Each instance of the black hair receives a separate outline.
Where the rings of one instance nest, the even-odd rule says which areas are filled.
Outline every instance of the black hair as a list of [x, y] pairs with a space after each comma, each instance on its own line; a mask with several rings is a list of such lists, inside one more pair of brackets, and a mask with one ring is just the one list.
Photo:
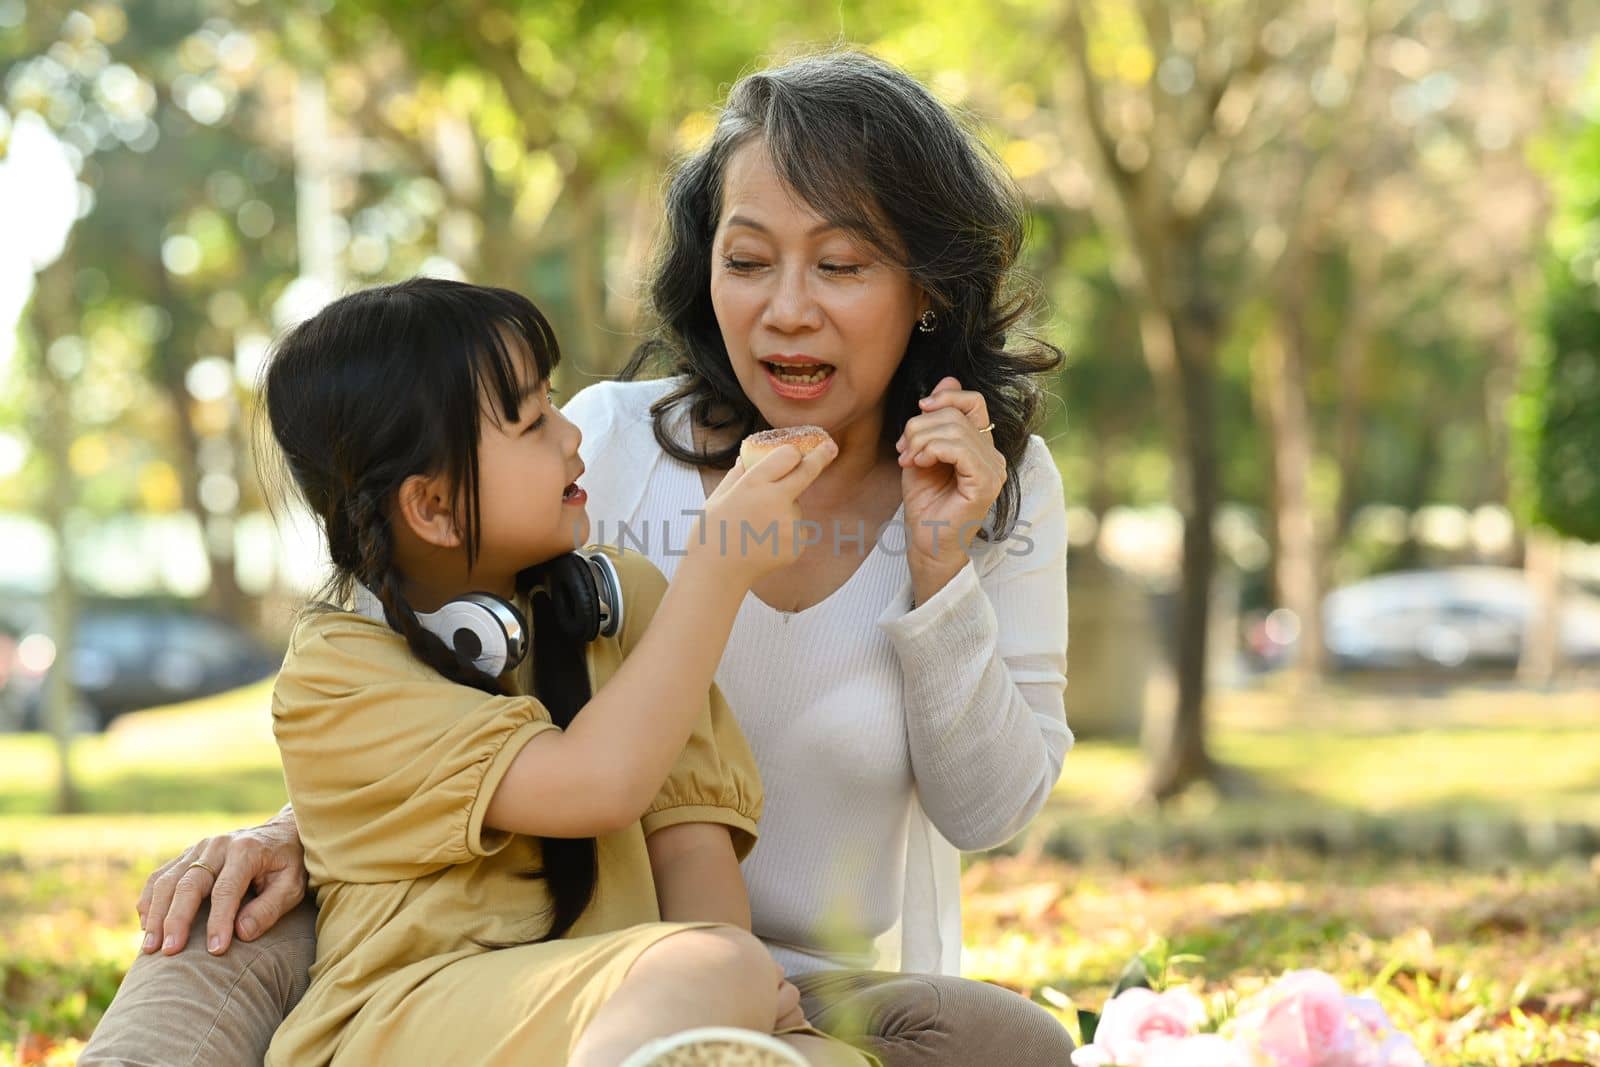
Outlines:
[[[412, 475], [442, 475], [455, 491], [469, 568], [480, 549], [478, 443], [486, 406], [494, 417], [517, 421], [524, 394], [519, 369], [546, 381], [561, 357], [549, 322], [527, 298], [511, 291], [431, 278], [415, 278], [346, 295], [295, 327], [278, 342], [263, 372], [262, 391], [270, 432], [301, 496], [323, 528], [334, 570], [319, 599], [349, 604], [358, 582], [378, 597], [388, 621], [418, 658], [450, 680], [491, 693], [502, 693], [501, 685], [420, 624], [394, 562], [393, 514], [401, 485]], [[565, 935], [592, 899], [597, 878], [596, 842], [591, 839], [540, 839], [543, 867], [529, 876], [545, 878], [551, 897], [551, 924], [540, 941]], [[550, 655], [534, 661], [535, 691], [563, 728], [588, 698], [586, 675], [577, 693], [547, 637], [555, 631], [545, 597], [534, 597], [535, 648]], [[535, 579], [537, 568], [518, 578], [523, 589]], [[581, 662], [582, 648], [564, 650]]]
[[[679, 162], [666, 193], [667, 223], [648, 289], [660, 332], [636, 351], [620, 377], [632, 380], [653, 365], [687, 380], [651, 406], [656, 441], [672, 457], [701, 467], [730, 468], [741, 438], [766, 424], [735, 378], [713, 310], [709, 287], [715, 234], [729, 158], [746, 143], [763, 143], [781, 180], [824, 219], [870, 244], [909, 273], [928, 295], [937, 324], [932, 333], [915, 332], [887, 391], [883, 441], [892, 442], [919, 411], [918, 402], [946, 375], [984, 396], [994, 427], [992, 440], [1007, 462], [1008, 476], [996, 504], [996, 535], [1009, 531], [1020, 501], [1017, 470], [1039, 417], [1044, 390], [1038, 379], [1062, 365], [1061, 350], [1021, 329], [1032, 304], [1031, 294], [1011, 287], [1012, 269], [1024, 241], [1021, 196], [998, 161], [921, 84], [893, 65], [859, 52], [834, 50], [746, 76], [734, 85], [707, 146]], [[732, 446], [703, 454], [675, 442], [668, 428], [669, 411], [687, 401], [694, 421], [711, 429], [738, 428]]]

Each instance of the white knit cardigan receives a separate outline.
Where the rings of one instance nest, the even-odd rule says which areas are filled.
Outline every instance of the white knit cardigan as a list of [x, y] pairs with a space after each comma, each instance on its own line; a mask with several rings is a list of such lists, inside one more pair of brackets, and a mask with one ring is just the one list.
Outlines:
[[[975, 544], [971, 562], [932, 599], [913, 608], [902, 542], [887, 534], [842, 588], [805, 612], [785, 614], [747, 595], [716, 677], [758, 759], [768, 799], [760, 843], [744, 864], [756, 930], [792, 974], [832, 967], [875, 967], [925, 973], [960, 973], [959, 850], [994, 848], [1018, 832], [1044, 805], [1073, 741], [1064, 713], [1067, 618], [1065, 511], [1061, 479], [1046, 445], [1035, 435], [1022, 464], [1019, 522], [1008, 540]], [[692, 520], [683, 513], [705, 503], [697, 471], [665, 455], [654, 438], [648, 407], [674, 384], [662, 381], [591, 384], [565, 405], [564, 413], [580, 427], [592, 540], [643, 550], [669, 578], [676, 570]], [[682, 415], [673, 421], [675, 440], [688, 440]]]

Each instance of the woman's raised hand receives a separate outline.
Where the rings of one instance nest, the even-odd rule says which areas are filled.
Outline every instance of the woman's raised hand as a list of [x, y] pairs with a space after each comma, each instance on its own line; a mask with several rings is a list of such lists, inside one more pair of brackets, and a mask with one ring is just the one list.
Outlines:
[[796, 560], [808, 541], [798, 498], [837, 455], [837, 446], [831, 439], [805, 455], [793, 444], [779, 447], [747, 471], [738, 461], [708, 498], [699, 528], [691, 538], [688, 553], [709, 553], [742, 580], [751, 582]]
[[992, 443], [990, 417], [982, 394], [962, 388], [958, 379], [946, 376], [920, 404], [922, 413], [910, 419], [896, 445], [902, 470], [902, 490], [907, 528], [907, 554], [913, 571], [925, 566], [949, 576], [966, 564], [966, 553], [1007, 479], [1006, 459]]

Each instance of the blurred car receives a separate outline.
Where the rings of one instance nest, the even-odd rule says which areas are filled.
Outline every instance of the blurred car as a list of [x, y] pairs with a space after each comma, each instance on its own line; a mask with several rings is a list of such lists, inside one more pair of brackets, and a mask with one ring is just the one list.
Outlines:
[[[1521, 657], [1525, 636], [1537, 614], [1537, 598], [1521, 569], [1468, 566], [1380, 575], [1330, 592], [1323, 602], [1323, 620], [1330, 667], [1340, 671], [1413, 671], [1426, 673], [1452, 671], [1511, 672]], [[1562, 656], [1572, 665], [1600, 665], [1600, 598], [1571, 591], [1563, 597], [1561, 625]], [[1265, 617], [1247, 639], [1259, 663], [1275, 666], [1292, 661], [1300, 627], [1282, 610]]]
[[[117, 716], [128, 711], [204, 697], [271, 676], [281, 665], [281, 657], [237, 625], [180, 606], [134, 602], [91, 602], [81, 605], [70, 663], [78, 701], [73, 714], [75, 730], [102, 730]], [[43, 612], [37, 609], [12, 613], [0, 636], [0, 702], [9, 708], [12, 727], [27, 730], [45, 729], [42, 705], [46, 679], [57, 663], [55, 644], [41, 626]]]

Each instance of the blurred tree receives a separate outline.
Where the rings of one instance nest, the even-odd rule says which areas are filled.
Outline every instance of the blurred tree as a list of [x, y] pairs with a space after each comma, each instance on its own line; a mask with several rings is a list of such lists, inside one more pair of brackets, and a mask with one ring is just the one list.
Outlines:
[[[1271, 89], [1278, 131], [1241, 161], [1237, 176], [1254, 194], [1241, 204], [1270, 313], [1256, 350], [1257, 389], [1271, 438], [1277, 598], [1302, 621], [1300, 669], [1312, 679], [1321, 669], [1320, 603], [1331, 569], [1327, 552], [1348, 534], [1368, 465], [1386, 460], [1380, 450], [1362, 447], [1361, 411], [1370, 413], [1373, 375], [1381, 375], [1386, 406], [1404, 410], [1400, 418], [1429, 428], [1404, 501], [1412, 511], [1442, 495], [1470, 506], [1507, 504], [1503, 408], [1507, 376], [1520, 357], [1515, 293], [1527, 287], [1541, 208], [1540, 178], [1521, 161], [1522, 146], [1571, 79], [1565, 62], [1549, 60], [1582, 34], [1555, 6], [1529, 11], [1409, 1], [1328, 7], [1337, 19], [1326, 46], [1297, 22], [1298, 39]], [[1324, 470], [1336, 476], [1337, 496], [1316, 493], [1319, 412], [1333, 416], [1333, 444]], [[1368, 353], [1383, 330], [1396, 331], [1394, 363], [1374, 365]], [[1461, 217], [1484, 220], [1463, 228]]]
[[1545, 147], [1545, 163], [1555, 185], [1557, 204], [1550, 230], [1542, 301], [1537, 313], [1538, 344], [1514, 406], [1521, 510], [1536, 532], [1530, 536], [1528, 568], [1543, 605], [1532, 636], [1526, 646], [1520, 672], [1529, 682], [1548, 683], [1560, 668], [1562, 580], [1561, 537], [1600, 542], [1600, 358], [1600, 108], [1593, 102], [1600, 93], [1600, 78], [1591, 87], [1590, 113], [1576, 130]]
[[1168, 799], [1195, 782], [1216, 778], [1217, 769], [1206, 747], [1205, 702], [1211, 593], [1216, 561], [1214, 523], [1221, 497], [1216, 408], [1217, 359], [1241, 301], [1238, 234], [1230, 231], [1230, 180], [1266, 83], [1263, 75], [1274, 61], [1274, 4], [1194, 5], [1083, 2], [1068, 3], [1060, 29], [1072, 75], [1056, 88], [1062, 107], [1075, 109], [1101, 176], [1092, 203], [1103, 227], [1118, 244], [1120, 281], [1140, 312], [1140, 335], [1180, 475], [1174, 490], [1184, 519], [1177, 660], [1177, 697], [1168, 741], [1151, 772], [1150, 793]]
[[[167, 506], [193, 515], [202, 532], [210, 574], [206, 597], [214, 611], [253, 625], [253, 604], [239, 585], [235, 556], [236, 524], [241, 511], [260, 504], [251, 471], [237, 356], [243, 340], [268, 330], [266, 310], [291, 278], [297, 255], [292, 230], [278, 221], [292, 218], [291, 185], [281, 146], [263, 134], [271, 119], [256, 83], [264, 68], [260, 41], [225, 23], [201, 20], [201, 8], [183, 12], [165, 4], [159, 13], [134, 10], [143, 39], [130, 44], [130, 65], [150, 86], [154, 97], [147, 118], [154, 130], [140, 150], [105, 152], [96, 159], [96, 179], [104, 193], [80, 227], [81, 258], [107, 280], [100, 303], [154, 316], [154, 327], [144, 350], [144, 372], [167, 416], [161, 431], [180, 495]], [[152, 501], [134, 501], [150, 511]]]
[[288, 35], [306, 56], [322, 55], [374, 90], [332, 105], [352, 126], [389, 144], [405, 144], [409, 164], [438, 179], [470, 240], [461, 241], [457, 265], [481, 280], [529, 289], [550, 309], [572, 359], [562, 376], [611, 373], [624, 361], [637, 320], [636, 282], [658, 213], [658, 191], [667, 162], [705, 129], [701, 116], [724, 84], [786, 34], [771, 8], [750, 4], [735, 18], [693, 19], [678, 4], [511, 3], [465, 9], [417, 8], [384, 0], [349, 3]]
[[[1115, 504], [1178, 499], [1184, 512], [1182, 630], [1173, 740], [1151, 783], [1162, 796], [1213, 770], [1204, 746], [1205, 619], [1216, 556], [1211, 519], [1223, 499], [1263, 507], [1273, 543], [1276, 595], [1315, 629], [1321, 585], [1361, 569], [1423, 560], [1414, 539], [1389, 556], [1348, 547], [1362, 505], [1495, 504], [1505, 500], [1503, 401], [1530, 330], [1517, 313], [1542, 221], [1543, 188], [1521, 159], [1523, 139], [1555, 102], [1597, 10], [1560, 2], [1520, 8], [1471, 0], [1184, 0], [1016, 0], [931, 6], [904, 0], [789, 13], [746, 0], [697, 11], [667, 0], [513, 0], [452, 9], [375, 0], [237, 6], [228, 0], [29, 1], [22, 26], [0, 25], [0, 75], [8, 114], [44, 116], [75, 152], [86, 211], [74, 232], [76, 269], [66, 283], [87, 357], [70, 390], [75, 513], [192, 512], [206, 529], [217, 603], [235, 603], [232, 524], [254, 501], [241, 426], [252, 402], [246, 379], [270, 332], [340, 289], [428, 270], [527, 289], [549, 309], [570, 354], [561, 383], [569, 390], [618, 366], [641, 328], [637, 283], [658, 219], [661, 178], [669, 159], [704, 136], [726, 83], [779, 52], [846, 36], [901, 64], [973, 119], [1031, 201], [1027, 261], [1054, 307], [1041, 327], [1070, 350], [1063, 397], [1047, 428], [1076, 498], [1101, 515]], [[43, 441], [8, 499], [46, 487]], [[0, 418], [19, 420], [29, 406], [7, 397]]]
[[[1505, 162], [1537, 116], [1545, 85], [1562, 77], [1569, 44], [1582, 38], [1571, 17], [1420, 0], [1322, 5], [1248, 0], [1216, 4], [1078, 0], [1057, 24], [1048, 5], [1013, 4], [1007, 15], [1033, 18], [1037, 31], [1013, 61], [1035, 94], [1080, 142], [1096, 173], [1086, 176], [1069, 137], [1051, 136], [1043, 121], [1024, 117], [1008, 156], [1046, 172], [1061, 197], [1091, 208], [1113, 250], [1113, 274], [1135, 309], [1179, 481], [1175, 492], [1185, 519], [1177, 700], [1171, 745], [1152, 775], [1152, 792], [1166, 797], [1214, 771], [1203, 741], [1207, 603], [1215, 559], [1212, 521], [1218, 501], [1245, 488], [1231, 473], [1242, 449], [1266, 455], [1272, 467], [1263, 494], [1273, 516], [1278, 596], [1300, 615], [1315, 664], [1324, 556], [1318, 505], [1318, 411], [1337, 410], [1336, 474], [1346, 523], [1362, 496], [1397, 492], [1418, 507], [1440, 490], [1494, 500], [1493, 374], [1484, 369], [1508, 358], [1504, 293], [1528, 255], [1510, 234], [1530, 219], [1528, 171]], [[1269, 448], [1224, 414], [1232, 360], [1249, 353]], [[1459, 218], [1493, 202], [1492, 225], [1462, 228]], [[1047, 50], [1064, 45], [1068, 64], [1046, 63]], [[1409, 444], [1402, 450], [1376, 448], [1383, 435]], [[1468, 311], [1456, 289], [1477, 295]]]
[[82, 343], [76, 336], [77, 321], [72, 304], [72, 260], [65, 251], [38, 274], [33, 302], [38, 328], [30, 340], [40, 402], [36, 429], [49, 486], [38, 506], [52, 537], [56, 567], [47, 601], [48, 632], [55, 646], [54, 663], [46, 676], [41, 715], [55, 742], [58, 769], [55, 811], [72, 814], [81, 808], [72, 762], [72, 735], [84, 726], [78, 713], [81, 704], [74, 681], [74, 639], [77, 628], [79, 595], [70, 564], [69, 524], [77, 494], [70, 459], [74, 438], [73, 381], [82, 370]]
[[[70, 467], [75, 438], [74, 382], [84, 367], [86, 346], [79, 335], [72, 291], [71, 231], [76, 214], [59, 195], [50, 205], [54, 214], [23, 230], [18, 241], [24, 269], [30, 273], [32, 328], [26, 331], [23, 384], [36, 401], [28, 416], [30, 435], [39, 442], [38, 459], [43, 476], [35, 506], [50, 533], [55, 565], [46, 606], [46, 631], [54, 649], [42, 695], [42, 717], [53, 738], [57, 759], [56, 809], [66, 814], [78, 810], [79, 798], [71, 758], [79, 702], [73, 679], [73, 640], [77, 625], [78, 593], [71, 566], [69, 527], [78, 491]], [[71, 168], [69, 149], [53, 136], [43, 119], [70, 116], [75, 97], [50, 92], [73, 78], [64, 60], [84, 54], [97, 44], [94, 25], [87, 18], [58, 23], [32, 11], [6, 34], [7, 55], [24, 54], [17, 41], [34, 48], [50, 41], [55, 70], [43, 69], [35, 80], [5, 76], [7, 110], [17, 112], [17, 128], [29, 130], [31, 166], [42, 167], [46, 158], [58, 167]], [[66, 174], [57, 173], [56, 181], [72, 181]]]
[[1528, 506], [1530, 518], [1569, 537], [1600, 543], [1600, 404], [1600, 121], [1592, 120], [1565, 142], [1555, 180], [1560, 203], [1551, 230], [1545, 294], [1539, 316], [1540, 358], [1530, 367], [1521, 426], [1528, 460]]
[[41, 4], [29, 11], [34, 43], [6, 73], [9, 105], [19, 112], [47, 117], [77, 161], [85, 208], [74, 229], [76, 273], [66, 281], [75, 318], [72, 333], [86, 338], [90, 352], [81, 429], [101, 440], [73, 454], [100, 458], [73, 463], [84, 490], [78, 503], [95, 514], [190, 512], [204, 533], [210, 576], [208, 597], [217, 611], [248, 621], [248, 606], [235, 578], [234, 520], [252, 497], [235, 372], [236, 347], [245, 333], [264, 330], [259, 311], [272, 287], [284, 285], [295, 260], [293, 240], [271, 239], [275, 219], [289, 216], [269, 144], [252, 137], [271, 127], [248, 106], [261, 60], [259, 42], [218, 19], [205, 19], [211, 5], [144, 3], [77, 10], [68, 4]]

